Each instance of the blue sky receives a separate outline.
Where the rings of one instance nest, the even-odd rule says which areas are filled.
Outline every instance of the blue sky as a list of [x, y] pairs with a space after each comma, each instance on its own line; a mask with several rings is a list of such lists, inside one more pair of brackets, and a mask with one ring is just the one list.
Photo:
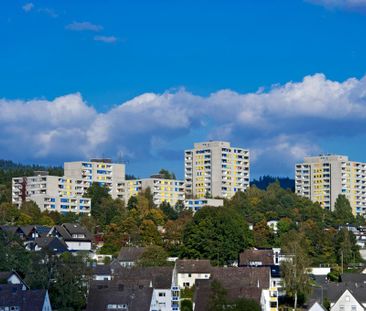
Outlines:
[[120, 156], [128, 162], [127, 171], [142, 177], [153, 173], [163, 167], [173, 170], [181, 177], [183, 172], [183, 151], [197, 141], [209, 139], [227, 139], [235, 145], [250, 148], [253, 157], [252, 176], [267, 174], [292, 176], [293, 165], [305, 155], [324, 152], [348, 154], [353, 160], [366, 161], [364, 142], [366, 134], [366, 82], [364, 78], [366, 65], [366, 0], [196, 1], [9, 1], [0, 2], [0, 74], [0, 158], [29, 163], [56, 164], [66, 161], [104, 155], [116, 159]]

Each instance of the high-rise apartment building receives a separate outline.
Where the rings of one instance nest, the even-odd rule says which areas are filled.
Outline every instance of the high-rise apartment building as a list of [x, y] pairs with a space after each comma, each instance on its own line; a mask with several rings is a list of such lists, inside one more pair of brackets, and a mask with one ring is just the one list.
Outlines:
[[23, 202], [30, 201], [34, 201], [42, 211], [45, 210], [63, 212], [90, 213], [91, 203], [91, 199], [82, 197], [88, 186], [83, 180], [56, 176], [51, 176], [46, 172], [36, 172], [35, 176], [23, 177], [17, 177], [12, 179], [12, 203], [20, 207]]
[[94, 182], [98, 182], [101, 186], [105, 186], [110, 189], [110, 193], [113, 199], [118, 198], [118, 183], [125, 181], [125, 165], [123, 164], [112, 163], [110, 159], [93, 159], [89, 161], [67, 162], [64, 163], [64, 173], [65, 177], [74, 178], [79, 179], [86, 183], [90, 186]]
[[229, 142], [217, 141], [208, 141], [210, 142], [194, 143], [194, 149], [185, 150], [185, 184], [187, 197], [199, 198], [203, 198], [208, 194], [213, 197], [231, 198], [237, 191], [245, 191], [249, 186], [249, 151], [242, 148], [231, 147]]
[[153, 198], [154, 204], [158, 206], [164, 201], [168, 203], [173, 207], [179, 201], [183, 202], [185, 198], [184, 185], [184, 180], [167, 179], [159, 177], [150, 177], [152, 178], [147, 178], [135, 180], [126, 180], [124, 183], [120, 183], [117, 190], [118, 196], [121, 200], [123, 200], [127, 203], [130, 197], [137, 195], [140, 192], [150, 188], [151, 193]]
[[358, 214], [362, 215], [366, 215], [366, 163], [350, 161], [347, 156], [337, 155], [320, 155], [322, 156], [304, 157], [304, 163], [297, 164], [295, 168], [295, 192], [299, 195], [304, 196], [310, 199], [314, 202], [319, 202], [322, 207], [329, 210], [334, 210], [336, 199], [340, 194], [344, 194], [350, 202], [354, 215]]

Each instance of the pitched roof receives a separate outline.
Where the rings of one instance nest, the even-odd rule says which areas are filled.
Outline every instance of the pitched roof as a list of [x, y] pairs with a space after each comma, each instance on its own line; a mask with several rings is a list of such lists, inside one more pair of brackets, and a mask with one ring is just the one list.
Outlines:
[[46, 297], [47, 292], [45, 289], [35, 290], [21, 290], [19, 286], [10, 286], [2, 287], [0, 291], [0, 307], [11, 306], [17, 306], [23, 311], [41, 311], [43, 307]]
[[68, 251], [68, 248], [66, 244], [61, 240], [55, 237], [39, 237], [41, 238], [36, 238], [33, 243], [42, 249], [53, 253], [62, 253]]
[[312, 311], [326, 311], [326, 310], [322, 305], [317, 302], [314, 302], [314, 304], [312, 304], [312, 306], [307, 310]]
[[143, 247], [122, 247], [119, 253], [118, 258], [119, 261], [132, 262], [134, 262], [138, 260], [142, 255], [145, 250], [145, 248]]
[[51, 229], [51, 227], [39, 225], [36, 225], [35, 228], [38, 233], [41, 237], [43, 237], [47, 236], [47, 235]]
[[0, 272], [0, 284], [9, 284], [8, 280], [13, 274], [19, 279], [21, 283], [29, 289], [29, 287], [22, 278], [16, 271], [4, 271]]
[[[73, 234], [84, 234], [85, 236], [85, 238], [80, 238], [86, 240], [91, 240], [92, 238], [92, 236], [90, 232], [85, 228], [79, 224], [75, 223], [65, 223], [61, 225], [67, 230], [67, 232], [70, 234], [71, 238]], [[80, 239], [79, 237], [78, 239]]]
[[[78, 224], [65, 223], [67, 224], [58, 225], [54, 226], [50, 231], [48, 235], [53, 235], [55, 230], [56, 230], [61, 237], [66, 241], [74, 241], [72, 240], [79, 241], [90, 241], [92, 240], [92, 236], [90, 232]], [[81, 234], [85, 236], [86, 237], [75, 237], [71, 236], [74, 234]]]
[[5, 232], [9, 232], [14, 234], [17, 230], [18, 228], [19, 227], [15, 226], [2, 225], [1, 227], [0, 225], [0, 229]]
[[245, 287], [265, 288], [263, 289], [269, 288], [270, 284], [270, 267], [213, 267], [211, 277], [211, 279], [215, 279], [219, 281], [225, 288]]
[[248, 249], [239, 254], [239, 266], [248, 266], [253, 265], [254, 262], [261, 262], [260, 266], [261, 265], [267, 266], [275, 264], [274, 263], [273, 258], [273, 253], [272, 249]]
[[346, 273], [341, 276], [342, 282], [351, 283], [349, 282], [353, 283], [366, 284], [366, 274], [356, 273]]
[[336, 302], [342, 295], [346, 290], [349, 290], [350, 292], [358, 302], [362, 303], [366, 303], [366, 284], [352, 283], [329, 283], [329, 284], [325, 291], [326, 292], [325, 294], [331, 302]]
[[97, 265], [93, 267], [92, 271], [93, 275], [111, 275], [112, 273], [110, 265]]
[[[261, 294], [262, 289], [257, 287], [250, 287], [240, 286], [239, 284], [233, 285], [235, 284], [223, 284], [220, 279], [220, 284], [226, 289], [227, 293], [227, 298], [230, 300], [234, 300], [240, 298], [252, 299], [259, 303], [260, 302]], [[206, 280], [196, 280], [196, 287], [194, 297], [195, 307], [194, 311], [205, 311], [209, 309], [209, 305], [211, 293], [211, 286], [214, 279], [210, 279]]]
[[161, 289], [170, 289], [172, 284], [172, 276], [174, 267], [170, 266], [165, 267], [139, 267], [125, 268], [121, 267], [117, 270], [115, 270], [113, 275], [115, 280], [126, 285], [139, 285], [148, 286], [152, 285], [154, 288]]
[[187, 259], [182, 259], [176, 261], [176, 268], [178, 273], [209, 273], [211, 272], [212, 268], [211, 264], [209, 260]]
[[86, 311], [98, 311], [107, 309], [107, 305], [112, 304], [126, 304], [129, 311], [140, 311], [149, 310], [152, 298], [153, 288], [149, 287], [127, 287], [114, 281], [92, 281], [88, 297]]
[[27, 236], [31, 233], [34, 228], [34, 226], [32, 225], [27, 225], [23, 226], [20, 226], [19, 229]]

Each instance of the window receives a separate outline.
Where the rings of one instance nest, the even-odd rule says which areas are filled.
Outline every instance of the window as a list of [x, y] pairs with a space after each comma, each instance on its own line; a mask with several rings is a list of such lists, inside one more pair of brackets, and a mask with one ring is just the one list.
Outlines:
[[190, 287], [190, 283], [188, 282], [183, 282], [183, 287]]
[[164, 292], [159, 292], [159, 297], [165, 297], [166, 295], [166, 293]]
[[188, 274], [188, 277], [191, 277], [191, 274]]
[[356, 311], [357, 309], [358, 308], [354, 305], [352, 305], [351, 310], [352, 311]]

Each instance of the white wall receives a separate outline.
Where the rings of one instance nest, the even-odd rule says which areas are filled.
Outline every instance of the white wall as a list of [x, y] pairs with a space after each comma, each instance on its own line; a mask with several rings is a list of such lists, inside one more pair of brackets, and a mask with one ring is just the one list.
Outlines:
[[185, 288], [184, 283], [189, 283], [189, 287], [191, 287], [195, 284], [195, 280], [198, 279], [209, 279], [210, 277], [210, 273], [190, 273], [192, 274], [186, 273], [178, 273], [177, 278], [178, 287], [181, 288]]
[[76, 251], [90, 251], [91, 249], [91, 242], [86, 242], [82, 241], [78, 242], [74, 241], [65, 241], [67, 245], [69, 250], [71, 251], [75, 250]]

